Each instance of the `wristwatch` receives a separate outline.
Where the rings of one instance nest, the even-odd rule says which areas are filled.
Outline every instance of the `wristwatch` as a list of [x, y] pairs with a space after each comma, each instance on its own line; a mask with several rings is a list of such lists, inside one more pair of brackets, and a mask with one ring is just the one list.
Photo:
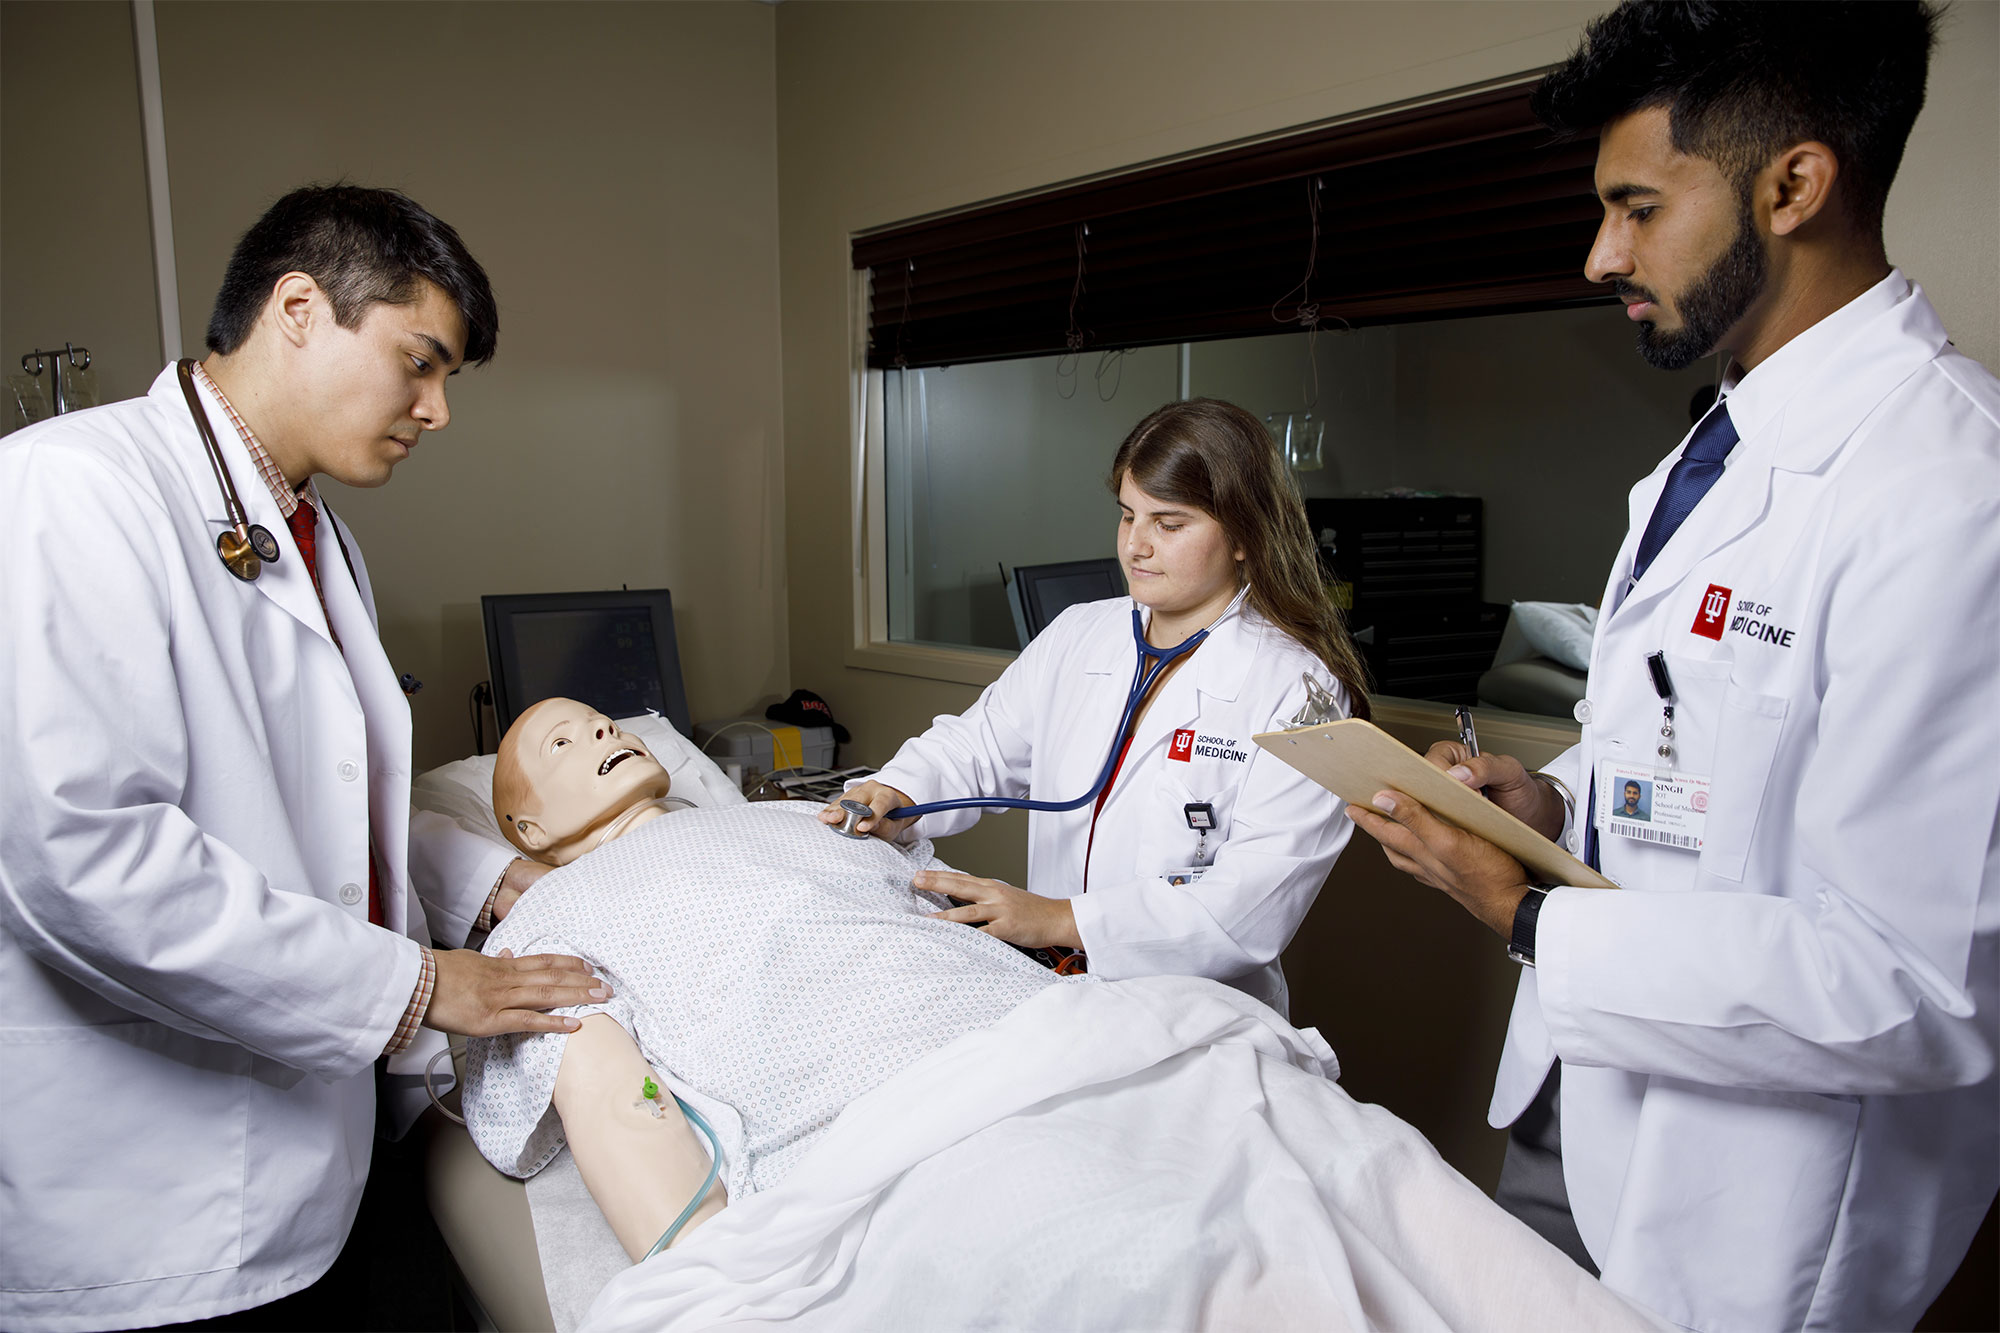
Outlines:
[[1549, 890], [1536, 886], [1530, 886], [1530, 890], [1523, 898], [1518, 906], [1513, 921], [1508, 956], [1515, 962], [1530, 967], [1536, 966], [1536, 926], [1539, 913]]

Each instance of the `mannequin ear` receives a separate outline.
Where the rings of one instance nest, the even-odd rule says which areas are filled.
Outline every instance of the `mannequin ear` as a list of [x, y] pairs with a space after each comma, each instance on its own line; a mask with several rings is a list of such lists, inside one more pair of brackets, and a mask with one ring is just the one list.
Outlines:
[[545, 830], [536, 822], [526, 819], [515, 819], [515, 828], [521, 842], [534, 852], [539, 853], [547, 849], [551, 841]]

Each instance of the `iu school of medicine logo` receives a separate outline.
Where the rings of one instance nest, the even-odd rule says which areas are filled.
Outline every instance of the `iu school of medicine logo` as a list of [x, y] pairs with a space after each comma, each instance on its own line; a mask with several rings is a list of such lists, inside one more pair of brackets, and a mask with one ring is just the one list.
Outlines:
[[1719, 642], [1725, 629], [1726, 617], [1733, 594], [1732, 589], [1718, 585], [1709, 584], [1690, 632]]
[[1168, 758], [1179, 762], [1190, 762], [1196, 733], [1193, 728], [1175, 730], [1171, 740]]

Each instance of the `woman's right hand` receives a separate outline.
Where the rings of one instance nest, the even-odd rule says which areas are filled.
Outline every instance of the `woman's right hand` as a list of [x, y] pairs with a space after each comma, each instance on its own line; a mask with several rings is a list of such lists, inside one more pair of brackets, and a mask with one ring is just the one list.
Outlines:
[[[890, 820], [884, 817], [889, 810], [914, 804], [910, 797], [895, 788], [873, 781], [866, 781], [846, 791], [840, 799], [857, 801], [870, 807], [874, 816], [861, 819], [855, 826], [859, 832], [892, 841], [914, 822], [913, 818]], [[824, 824], [837, 825], [843, 822], [845, 815], [837, 801], [824, 808], [819, 817]]]
[[1550, 784], [1534, 778], [1515, 757], [1490, 753], [1473, 757], [1462, 743], [1454, 741], [1439, 741], [1428, 749], [1425, 758], [1552, 841], [1561, 837], [1567, 811], [1563, 799]]

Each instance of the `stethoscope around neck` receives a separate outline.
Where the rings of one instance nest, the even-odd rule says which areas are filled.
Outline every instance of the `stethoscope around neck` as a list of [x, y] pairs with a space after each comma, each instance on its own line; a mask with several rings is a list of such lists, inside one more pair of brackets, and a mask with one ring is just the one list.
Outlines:
[[192, 378], [193, 360], [184, 358], [177, 362], [178, 378], [222, 495], [228, 527], [216, 537], [216, 548], [223, 565], [236, 577], [245, 582], [254, 582], [258, 577], [264, 564], [276, 562], [280, 557], [280, 546], [267, 528], [249, 522]]
[[[1138, 659], [1123, 714], [1097, 778], [1085, 793], [1068, 801], [1051, 801], [998, 797], [968, 797], [900, 807], [888, 811], [882, 818], [900, 820], [951, 810], [983, 808], [1003, 808], [1055, 813], [1077, 809], [1095, 800], [1108, 785], [1118, 765], [1139, 706], [1156, 683], [1175, 662], [1193, 652], [1208, 636], [1241, 605], [1250, 590], [1246, 583], [1212, 623], [1171, 648], [1157, 648], [1147, 642], [1141, 612], [1135, 605], [1130, 622]], [[863, 803], [847, 799], [838, 803], [846, 818], [834, 830], [858, 839], [873, 835], [855, 832], [854, 826], [860, 819], [873, 817], [874, 812]]]

